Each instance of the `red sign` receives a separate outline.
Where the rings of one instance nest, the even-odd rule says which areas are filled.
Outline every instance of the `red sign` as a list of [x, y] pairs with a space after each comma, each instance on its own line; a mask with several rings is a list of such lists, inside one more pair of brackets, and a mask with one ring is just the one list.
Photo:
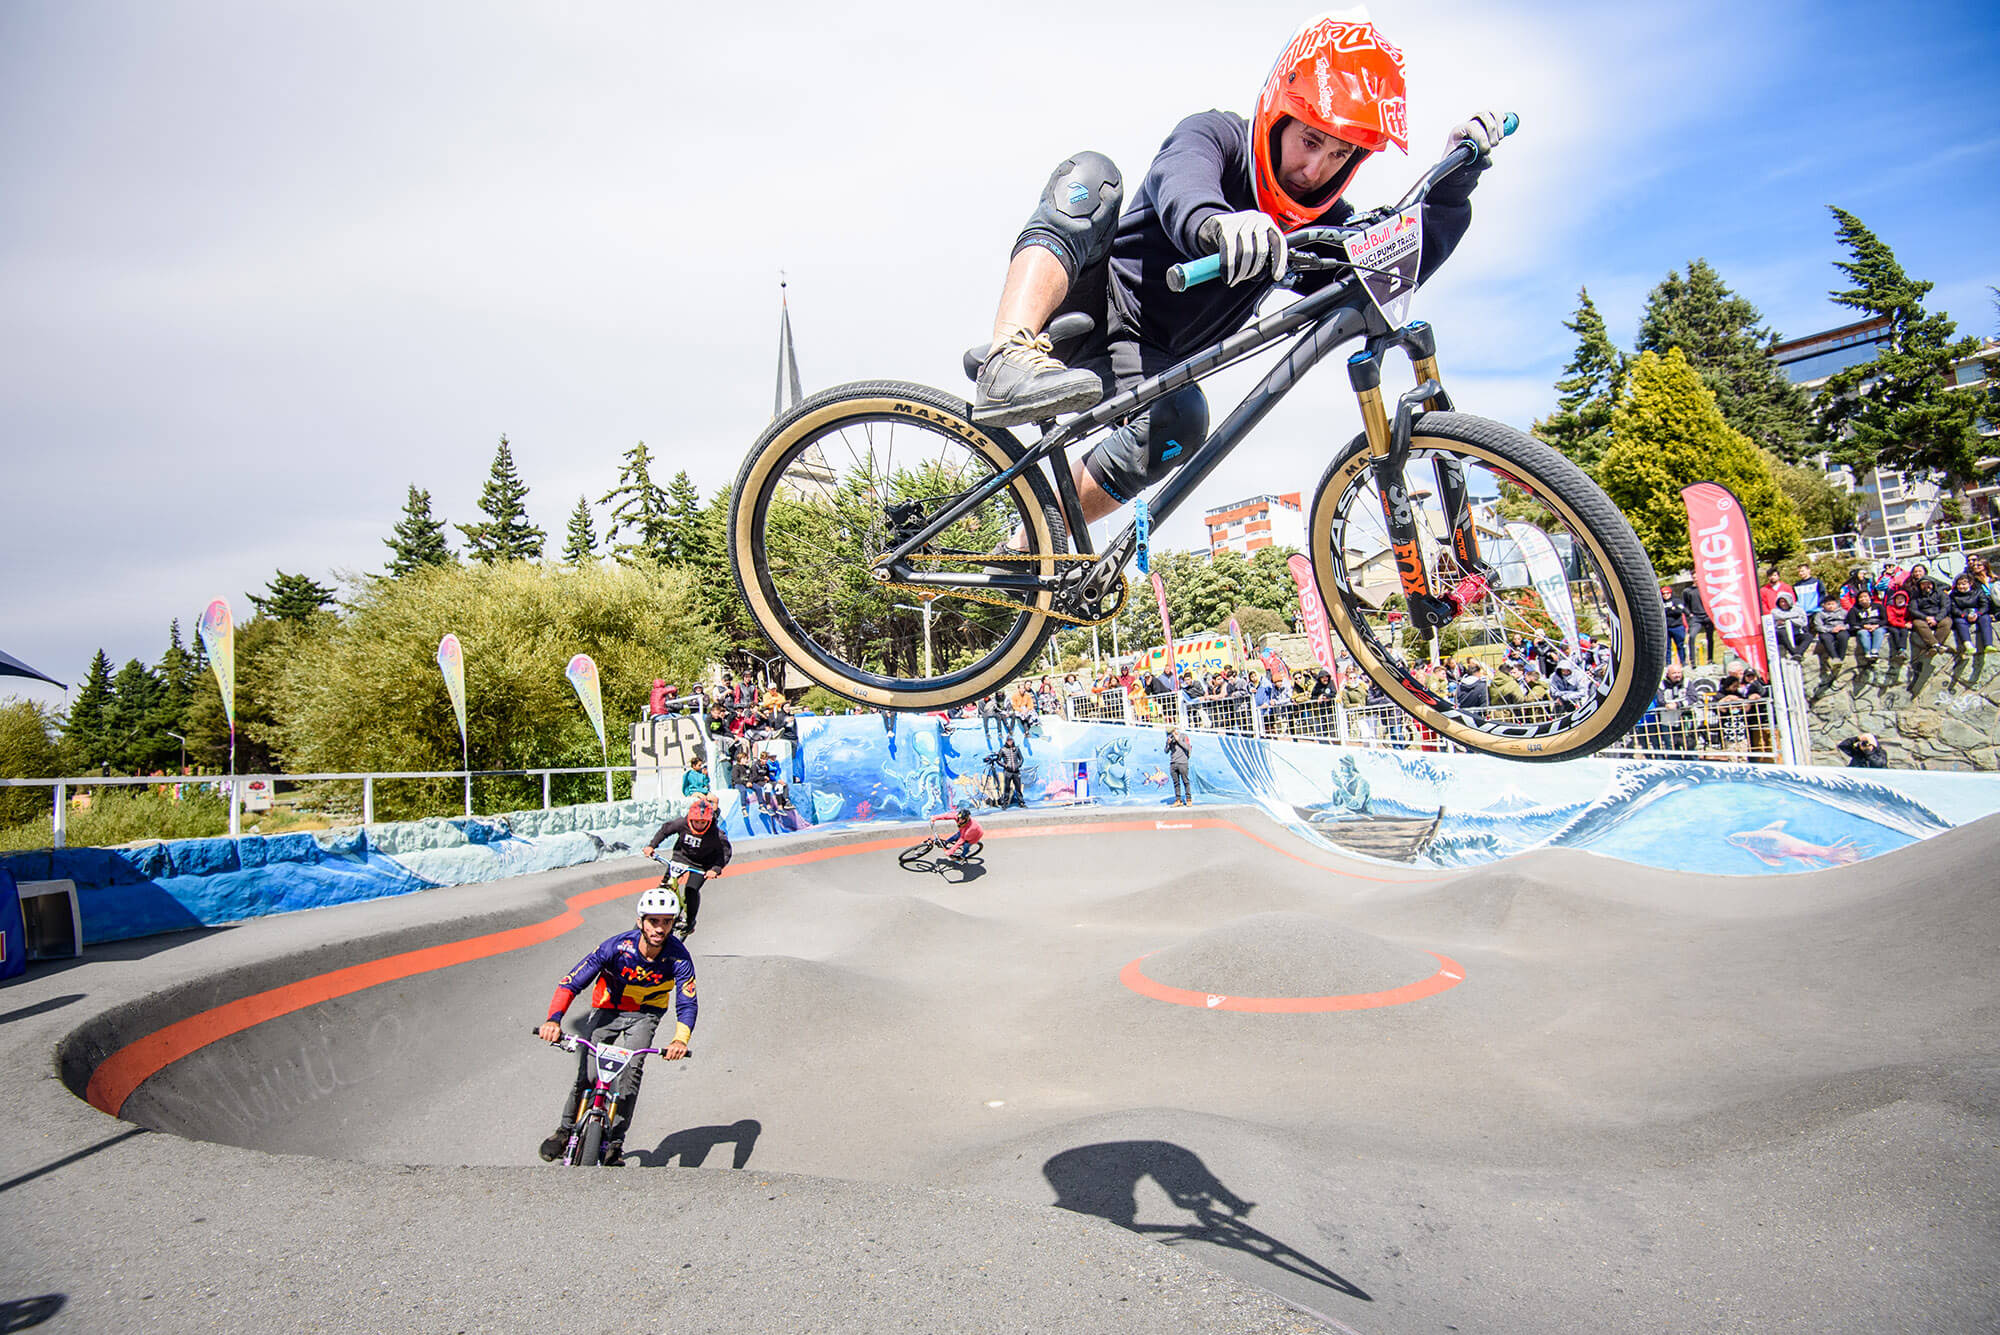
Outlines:
[[1293, 554], [1286, 563], [1298, 589], [1302, 619], [1316, 661], [1330, 673], [1338, 673], [1329, 620], [1319, 592], [1310, 559], [1302, 554]]
[[1769, 678], [1762, 626], [1762, 614], [1754, 546], [1741, 503], [1726, 486], [1705, 480], [1685, 488], [1681, 493], [1688, 513], [1688, 527], [1695, 579], [1704, 607], [1727, 646], [1739, 658]]

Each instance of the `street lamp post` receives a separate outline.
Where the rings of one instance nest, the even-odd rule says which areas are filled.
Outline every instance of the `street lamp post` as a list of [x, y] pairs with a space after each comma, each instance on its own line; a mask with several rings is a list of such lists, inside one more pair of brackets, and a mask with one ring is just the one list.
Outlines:
[[932, 629], [932, 605], [933, 597], [924, 597], [921, 607], [898, 604], [892, 606], [898, 609], [920, 612], [923, 620], [924, 666], [924, 675], [928, 678], [933, 676]]
[[169, 731], [164, 734], [173, 737], [180, 741], [181, 745], [181, 768], [184, 772], [186, 768], [185, 759], [185, 747], [186, 741], [185, 737], [180, 734]]

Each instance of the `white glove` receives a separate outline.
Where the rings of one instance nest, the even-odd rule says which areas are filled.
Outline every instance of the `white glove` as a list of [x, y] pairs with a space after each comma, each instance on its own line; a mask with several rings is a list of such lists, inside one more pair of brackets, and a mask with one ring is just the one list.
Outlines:
[[1454, 127], [1447, 135], [1446, 152], [1450, 152], [1460, 141], [1471, 142], [1483, 156], [1503, 139], [1503, 118], [1498, 112], [1482, 111]]
[[1287, 245], [1284, 233], [1274, 220], [1258, 209], [1212, 216], [1202, 224], [1201, 235], [1221, 255], [1223, 276], [1231, 287], [1265, 273], [1274, 280], [1284, 275], [1287, 261]]

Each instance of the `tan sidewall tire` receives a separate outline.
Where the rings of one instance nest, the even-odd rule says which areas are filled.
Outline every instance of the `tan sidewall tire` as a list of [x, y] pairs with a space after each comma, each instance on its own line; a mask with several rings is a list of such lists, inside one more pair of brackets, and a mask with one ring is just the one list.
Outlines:
[[[1399, 678], [1380, 669], [1352, 617], [1335, 579], [1331, 534], [1337, 502], [1372, 464], [1364, 437], [1358, 437], [1330, 468], [1313, 503], [1308, 543], [1321, 598], [1334, 629], [1366, 673], [1404, 711], [1439, 734], [1479, 752], [1530, 761], [1550, 761], [1590, 753], [1615, 741], [1629, 729], [1631, 722], [1619, 723], [1625, 706], [1638, 686], [1636, 680], [1643, 655], [1633, 651], [1622, 656], [1609, 698], [1582, 727], [1543, 738], [1508, 738], [1466, 728], [1411, 693]], [[1592, 558], [1606, 575], [1618, 621], [1633, 636], [1640, 631], [1628, 588], [1612, 574], [1616, 568], [1594, 531], [1562, 497], [1538, 487], [1536, 497], [1551, 507], [1587, 545]], [[1444, 450], [1494, 465], [1512, 475], [1528, 472], [1523, 463], [1485, 445], [1446, 435], [1424, 435], [1421, 422], [1411, 440], [1411, 451]]]
[[[758, 626], [793, 666], [817, 683], [851, 700], [879, 707], [912, 710], [947, 708], [984, 695], [1010, 680], [1043, 644], [1048, 618], [1033, 615], [1012, 646], [975, 678], [933, 690], [891, 691], [834, 672], [791, 632], [765, 589], [751, 550], [754, 501], [771, 484], [771, 474], [793, 445], [844, 419], [867, 416], [908, 417], [944, 427], [1000, 471], [1012, 466], [1020, 458], [959, 412], [943, 406], [944, 395], [920, 386], [869, 386], [849, 394], [836, 390], [801, 405], [798, 415], [775, 424], [745, 462], [732, 498], [729, 532], [730, 557], [738, 586]], [[1045, 508], [1053, 499], [1039, 494], [1029, 480], [1042, 477], [1038, 469], [1030, 469], [1009, 485], [1027, 519], [1037, 552], [1052, 553], [1056, 547]], [[1047, 611], [1053, 595], [1044, 591], [1033, 603], [1039, 611]], [[1054, 574], [1054, 561], [1035, 563], [1039, 574]]]

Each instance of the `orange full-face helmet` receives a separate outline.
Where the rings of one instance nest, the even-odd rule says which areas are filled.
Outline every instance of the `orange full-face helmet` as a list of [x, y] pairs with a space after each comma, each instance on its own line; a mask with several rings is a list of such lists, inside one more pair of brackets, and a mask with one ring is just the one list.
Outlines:
[[686, 814], [687, 827], [690, 832], [698, 835], [706, 833], [714, 823], [715, 808], [711, 798], [698, 796], [690, 806]]
[[[1287, 230], [1303, 226], [1324, 213], [1337, 200], [1365, 157], [1392, 144], [1407, 152], [1407, 106], [1402, 55], [1358, 9], [1308, 20], [1297, 32], [1271, 70], [1249, 126], [1257, 206]], [[1285, 191], [1277, 171], [1277, 135], [1285, 119], [1295, 119], [1360, 148], [1312, 200], [1297, 200]]]

